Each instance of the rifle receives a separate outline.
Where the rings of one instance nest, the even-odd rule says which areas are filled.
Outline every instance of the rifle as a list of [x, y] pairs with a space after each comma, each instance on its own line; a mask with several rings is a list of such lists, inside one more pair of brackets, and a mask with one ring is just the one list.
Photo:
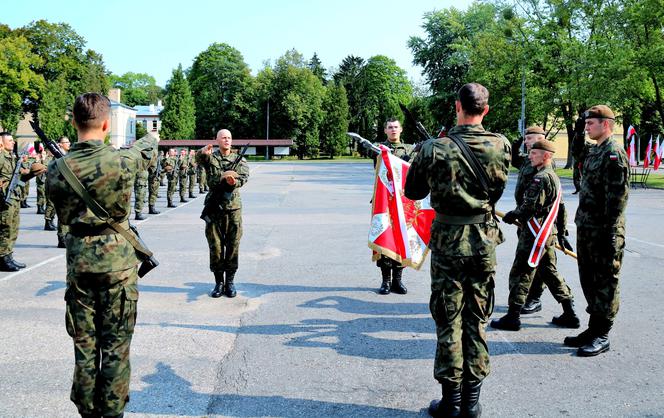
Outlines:
[[403, 103], [399, 103], [399, 106], [406, 117], [410, 122], [414, 124], [422, 139], [415, 145], [417, 149], [421, 144], [423, 142], [431, 138], [433, 138], [426, 129], [421, 122], [417, 121], [410, 111], [406, 107]]
[[56, 159], [60, 158], [64, 156], [64, 152], [60, 146], [54, 141], [48, 138], [40, 127], [36, 122], [30, 120], [30, 124], [34, 131], [40, 139], [40, 140], [47, 148]]
[[[203, 219], [207, 224], [212, 222], [210, 216], [213, 210], [221, 208], [221, 203], [225, 200], [230, 200], [233, 189], [226, 181], [220, 181], [216, 187], [211, 189], [201, 214], [199, 218]], [[228, 167], [226, 171], [236, 171], [237, 168], [248, 149], [249, 145], [248, 143], [241, 150], [232, 164]]]
[[366, 151], [378, 156], [381, 152], [380, 148], [358, 134], [353, 132], [346, 132], [350, 137], [357, 142], [359, 146], [363, 147]]
[[[20, 174], [21, 166], [21, 160], [23, 155], [28, 153], [27, 152], [28, 145], [26, 145], [20, 154], [17, 151], [16, 156], [16, 164], [13, 172], [12, 177], [6, 191], [3, 202], [4, 207], [8, 207], [11, 201], [11, 200], [15, 198], [14, 193], [17, 187], [21, 187], [26, 184], [21, 180], [21, 172]], [[12, 151], [12, 155], [15, 155], [14, 151]]]

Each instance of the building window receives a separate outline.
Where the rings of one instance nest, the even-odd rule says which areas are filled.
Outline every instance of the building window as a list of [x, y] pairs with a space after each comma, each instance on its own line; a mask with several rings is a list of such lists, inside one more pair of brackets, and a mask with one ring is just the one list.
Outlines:
[[157, 121], [156, 119], [152, 121], [152, 131], [157, 131]]

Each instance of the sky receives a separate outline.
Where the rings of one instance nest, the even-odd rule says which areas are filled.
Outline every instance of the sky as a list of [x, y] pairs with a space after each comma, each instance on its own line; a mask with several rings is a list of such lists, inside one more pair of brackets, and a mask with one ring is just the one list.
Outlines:
[[408, 73], [409, 78], [417, 83], [422, 82], [421, 67], [412, 65], [412, 55], [406, 43], [411, 36], [425, 36], [422, 27], [424, 13], [451, 7], [466, 9], [471, 0], [333, 0], [329, 1], [307, 0], [280, 0], [268, 1], [246, 0], [199, 0], [179, 1], [77, 0], [4, 0], [0, 21], [14, 29], [39, 19], [68, 24], [87, 41], [87, 48], [102, 54], [108, 70], [119, 75], [127, 72], [146, 73], [155, 77], [157, 84], [163, 87], [170, 78], [174, 68], [181, 64], [184, 69], [189, 68], [196, 56], [214, 42], [226, 43], [239, 50], [255, 75], [267, 61], [274, 62], [288, 50], [295, 48], [308, 60], [316, 53], [326, 69], [335, 69], [348, 54], [366, 58], [381, 54], [391, 58]]

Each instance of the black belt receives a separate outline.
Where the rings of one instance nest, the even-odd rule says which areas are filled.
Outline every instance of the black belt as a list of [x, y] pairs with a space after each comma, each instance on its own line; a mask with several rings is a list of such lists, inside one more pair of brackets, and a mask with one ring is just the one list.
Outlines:
[[481, 213], [483, 214], [460, 216], [450, 215], [439, 213], [437, 211], [435, 221], [443, 224], [454, 225], [465, 225], [487, 223], [493, 218], [491, 212]]
[[[87, 224], [80, 223], [76, 223], [69, 226], [69, 234], [78, 237], [98, 236], [105, 235], [110, 235], [117, 234], [117, 231], [105, 224], [95, 226]], [[126, 222], [121, 223], [122, 227], [127, 228], [128, 226], [128, 221], [124, 221]]]

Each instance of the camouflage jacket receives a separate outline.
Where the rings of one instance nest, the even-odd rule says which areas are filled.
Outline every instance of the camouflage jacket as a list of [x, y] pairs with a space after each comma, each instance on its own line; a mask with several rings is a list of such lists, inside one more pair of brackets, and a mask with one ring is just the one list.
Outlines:
[[[211, 155], [208, 155], [199, 150], [196, 155], [196, 162], [206, 170], [207, 181], [211, 191], [214, 191], [219, 185], [222, 173], [228, 170], [239, 154], [232, 152], [228, 156], [224, 156], [220, 153], [219, 149], [215, 149]], [[233, 210], [240, 209], [242, 206], [239, 190], [248, 180], [249, 176], [249, 166], [243, 157], [237, 168], [238, 178], [230, 198], [222, 202], [222, 210]], [[210, 193], [207, 193], [205, 203], [210, 199]]]
[[[538, 174], [538, 170], [531, 165], [530, 161], [527, 159], [522, 162], [515, 188], [515, 199], [517, 207], [522, 205], [532, 183], [534, 177]], [[567, 214], [565, 206], [562, 200], [561, 200], [555, 226], [552, 234], [556, 234], [559, 229], [564, 235], [567, 230]], [[559, 185], [560, 182], [558, 177], [555, 173], [555, 168], [553, 160], [549, 168], [555, 177]]]
[[[16, 164], [16, 158], [13, 153], [3, 149], [0, 153], [0, 184], [2, 188], [2, 195], [1, 197], [3, 200], [6, 195], [8, 186], [11, 181]], [[14, 198], [11, 202], [17, 202]], [[0, 208], [4, 207], [4, 205], [0, 205]]]
[[197, 170], [197, 165], [195, 156], [188, 155], [187, 174], [191, 176], [191, 175], [195, 175]]
[[[133, 191], [134, 179], [138, 171], [145, 170], [156, 155], [157, 143], [155, 138], [147, 136], [137, 141], [131, 148], [117, 150], [99, 140], [83, 141], [73, 144], [68, 154], [64, 157], [72, 171], [78, 178], [90, 195], [95, 200], [118, 222], [126, 222], [131, 211], [131, 196]], [[68, 273], [100, 273], [122, 271], [136, 266], [139, 261], [131, 244], [119, 234], [99, 235], [79, 237], [67, 234], [67, 265]], [[48, 165], [47, 182], [47, 196], [54, 204], [59, 220], [66, 225], [84, 224], [89, 227], [103, 229], [105, 223], [94, 215], [87, 207], [84, 201], [74, 192], [57, 167], [55, 160]]]
[[167, 156], [162, 160], [162, 168], [164, 172], [166, 172], [167, 175], [169, 179], [173, 179], [173, 177], [177, 174], [177, 170], [176, 166], [177, 162], [177, 157]]
[[[488, 213], [502, 194], [506, 183], [511, 156], [511, 145], [504, 136], [486, 131], [481, 125], [461, 125], [451, 129], [448, 134], [456, 134], [464, 140], [486, 170], [490, 181], [488, 196], [464, 160], [458, 147], [447, 137], [427, 140], [412, 163], [406, 179], [405, 196], [411, 199], [422, 199], [430, 193], [431, 206], [439, 213], [455, 216], [470, 216]], [[459, 257], [489, 254], [504, 239], [496, 221], [492, 218], [489, 222], [476, 224], [460, 225], [444, 224], [435, 220], [432, 226], [431, 249], [448, 256]]]
[[[538, 170], [536, 168], [534, 174], [531, 178], [524, 191], [517, 208], [513, 211], [517, 216], [523, 225], [531, 218], [536, 218], [541, 224], [543, 220], [550, 212], [555, 202], [560, 185], [560, 181], [550, 164]], [[564, 213], [564, 205], [561, 205], [559, 209], [559, 214], [561, 208]], [[554, 223], [554, 229], [552, 234], [556, 234], [556, 226]]]
[[612, 137], [597, 145], [589, 146], [583, 163], [579, 203], [575, 218], [576, 228], [584, 228], [601, 229], [610, 234], [624, 234], [625, 222], [624, 213], [628, 199], [629, 179], [629, 165], [625, 151]]
[[[378, 144], [383, 145], [391, 149], [393, 154], [397, 157], [405, 161], [412, 161], [416, 155], [413, 151], [413, 145], [400, 142], [393, 143], [388, 140]], [[377, 162], [377, 157], [374, 157], [374, 167]]]

